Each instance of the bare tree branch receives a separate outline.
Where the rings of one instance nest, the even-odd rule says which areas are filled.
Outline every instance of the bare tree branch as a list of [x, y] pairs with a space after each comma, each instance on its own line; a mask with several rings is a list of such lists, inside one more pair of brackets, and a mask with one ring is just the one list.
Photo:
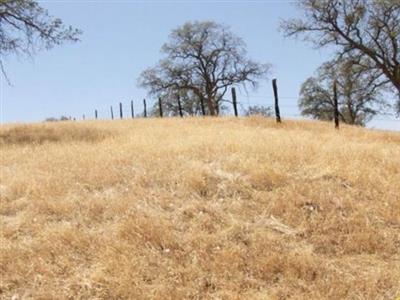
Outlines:
[[43, 48], [48, 49], [67, 41], [75, 42], [79, 40], [80, 30], [65, 26], [60, 19], [53, 17], [34, 0], [0, 0], [0, 43], [1, 71], [9, 83], [9, 81], [5, 70], [3, 58], [9, 55], [22, 53], [26, 55], [31, 56], [38, 50]]

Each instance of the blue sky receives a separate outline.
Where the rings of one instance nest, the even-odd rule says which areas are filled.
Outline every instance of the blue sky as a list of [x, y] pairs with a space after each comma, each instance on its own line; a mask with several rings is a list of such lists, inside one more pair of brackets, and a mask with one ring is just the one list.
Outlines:
[[[82, 41], [76, 44], [66, 44], [48, 51], [39, 52], [32, 58], [10, 56], [5, 58], [5, 65], [13, 86], [8, 86], [2, 77], [1, 105], [2, 103], [1, 119], [2, 123], [17, 122], [32, 122], [41, 121], [48, 117], [71, 116], [81, 120], [83, 113], [88, 118], [93, 118], [95, 108], [99, 111], [99, 118], [109, 118], [109, 106], [122, 102], [128, 114], [130, 100], [134, 100], [136, 111], [142, 110], [141, 101], [146, 95], [146, 91], [137, 87], [137, 78], [143, 70], [155, 64], [161, 57], [160, 48], [167, 39], [171, 30], [187, 21], [200, 20], [213, 20], [230, 26], [233, 32], [244, 39], [247, 44], [249, 56], [258, 61], [273, 64], [273, 69], [269, 79], [261, 82], [259, 90], [239, 93], [239, 100], [243, 105], [254, 104], [271, 105], [272, 99], [271, 78], [278, 78], [282, 117], [292, 117], [298, 115], [297, 104], [298, 93], [302, 82], [311, 75], [322, 62], [329, 58], [329, 50], [315, 50], [309, 45], [302, 42], [284, 38], [278, 30], [280, 20], [300, 15], [291, 1], [113, 1], [84, 1], [40, 1], [41, 5], [49, 10], [50, 14], [59, 17], [66, 23], [83, 30]], [[400, 121], [383, 121], [380, 116], [379, 120], [371, 122], [370, 127], [400, 129]]]

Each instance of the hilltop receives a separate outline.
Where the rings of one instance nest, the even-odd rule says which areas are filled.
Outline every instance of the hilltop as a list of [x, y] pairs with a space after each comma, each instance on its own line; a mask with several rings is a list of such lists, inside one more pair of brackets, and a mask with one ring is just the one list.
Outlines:
[[400, 292], [400, 134], [347, 126], [335, 131], [331, 123], [298, 121], [286, 121], [278, 126], [272, 119], [252, 118], [227, 118], [143, 119], [116, 121], [61, 122], [25, 125], [5, 125], [0, 130], [1, 162], [1, 186], [0, 298], [5, 299], [107, 299], [394, 299]]

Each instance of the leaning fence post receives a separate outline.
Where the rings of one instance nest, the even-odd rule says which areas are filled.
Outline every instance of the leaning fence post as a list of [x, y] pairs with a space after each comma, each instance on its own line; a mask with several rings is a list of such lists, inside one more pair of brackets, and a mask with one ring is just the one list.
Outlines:
[[183, 117], [182, 106], [181, 105], [180, 96], [179, 95], [177, 96], [178, 106], [180, 117]]
[[133, 120], [134, 117], [134, 108], [133, 99], [131, 102], [131, 116]]
[[159, 102], [159, 112], [161, 119], [163, 117], [162, 102], [161, 98], [160, 96], [158, 100]]
[[233, 86], [231, 90], [232, 94], [232, 100], [234, 111], [235, 117], [238, 117], [237, 104], [236, 91], [234, 87]]
[[333, 84], [334, 102], [334, 115], [335, 129], [339, 129], [339, 116], [338, 103], [337, 86], [337, 80], [335, 79]]
[[111, 118], [113, 121], [114, 117], [113, 108], [114, 107], [110, 106]]
[[96, 109], [95, 112], [95, 119], [98, 119], [98, 113]]
[[275, 109], [276, 121], [277, 123], [281, 123], [281, 120], [279, 106], [278, 92], [277, 83], [277, 79], [273, 79], [272, 83], [273, 87], [275, 102]]
[[143, 99], [144, 110], [143, 115], [146, 119], [147, 116], [147, 110], [146, 103], [146, 99]]
[[122, 108], [122, 104], [120, 101], [119, 105], [120, 113], [120, 119], [123, 119], [123, 112]]

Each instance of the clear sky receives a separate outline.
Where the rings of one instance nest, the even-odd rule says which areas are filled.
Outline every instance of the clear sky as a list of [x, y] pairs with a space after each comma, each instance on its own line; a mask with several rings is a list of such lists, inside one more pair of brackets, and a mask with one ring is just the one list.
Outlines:
[[[88, 118], [94, 118], [94, 109], [98, 110], [100, 118], [109, 118], [109, 106], [113, 105], [115, 111], [118, 103], [122, 101], [127, 115], [130, 101], [134, 99], [136, 111], [142, 111], [141, 100], [146, 97], [146, 91], [137, 87], [137, 78], [143, 70], [155, 64], [161, 57], [160, 48], [167, 39], [171, 30], [188, 21], [201, 20], [211, 20], [228, 25], [234, 33], [243, 38], [248, 47], [248, 53], [251, 58], [261, 62], [271, 63], [273, 68], [268, 80], [261, 82], [258, 91], [239, 92], [238, 100], [245, 106], [252, 104], [272, 105], [272, 97], [271, 78], [278, 78], [282, 118], [298, 116], [297, 101], [301, 83], [312, 74], [318, 66], [329, 57], [329, 50], [316, 50], [304, 42], [284, 38], [282, 33], [278, 31], [280, 20], [300, 15], [298, 10], [294, 7], [292, 1], [256, 1], [135, 1], [131, 0], [119, 1], [105, 1], [67, 0], [63, 1], [38, 1], [53, 15], [59, 17], [66, 23], [83, 30], [82, 41], [75, 44], [66, 44], [48, 51], [39, 52], [33, 59], [22, 57], [5, 57], [5, 66], [13, 86], [7, 85], [2, 77], [1, 88], [1, 123], [18, 122], [32, 122], [41, 121], [48, 117], [71, 116], [81, 120], [83, 113]], [[400, 130], [399, 120], [387, 121], [388, 117], [379, 117], [368, 125], [374, 127]]]

